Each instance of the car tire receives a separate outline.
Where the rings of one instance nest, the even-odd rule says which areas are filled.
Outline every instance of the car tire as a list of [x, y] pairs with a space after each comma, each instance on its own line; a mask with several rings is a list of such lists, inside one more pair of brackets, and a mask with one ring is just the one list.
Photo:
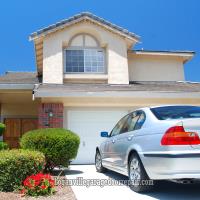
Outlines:
[[147, 192], [151, 190], [152, 190], [153, 186], [153, 180], [150, 180], [139, 157], [135, 152], [134, 154], [132, 154], [129, 160], [128, 167], [128, 172], [130, 183], [129, 185], [131, 189], [132, 190], [139, 193], [143, 192]]
[[102, 160], [101, 155], [99, 151], [96, 151], [95, 159], [95, 163], [96, 171], [102, 173], [106, 171], [106, 167], [105, 169], [102, 164]]

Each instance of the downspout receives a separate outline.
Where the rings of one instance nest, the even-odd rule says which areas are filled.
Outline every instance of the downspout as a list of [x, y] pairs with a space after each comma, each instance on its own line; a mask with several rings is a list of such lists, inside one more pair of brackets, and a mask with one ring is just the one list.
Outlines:
[[34, 102], [35, 98], [35, 93], [39, 87], [40, 86], [40, 82], [39, 84], [34, 84], [34, 87], [32, 93], [32, 99]]

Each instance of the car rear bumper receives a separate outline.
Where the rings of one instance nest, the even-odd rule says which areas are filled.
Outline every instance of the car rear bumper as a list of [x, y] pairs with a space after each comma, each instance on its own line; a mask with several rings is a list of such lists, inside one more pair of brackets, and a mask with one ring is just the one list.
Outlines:
[[150, 178], [155, 180], [170, 179], [200, 179], [200, 151], [196, 151], [198, 152], [186, 152], [182, 153], [168, 152], [160, 152], [162, 153], [154, 152], [142, 153], [141, 152], [140, 157], [143, 163], [145, 169], [147, 173]]

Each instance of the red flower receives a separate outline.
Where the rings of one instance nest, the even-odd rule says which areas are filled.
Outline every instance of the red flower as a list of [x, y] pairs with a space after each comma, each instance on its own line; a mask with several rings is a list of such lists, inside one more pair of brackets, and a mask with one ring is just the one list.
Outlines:
[[29, 176], [28, 178], [26, 178], [24, 182], [23, 181], [24, 186], [31, 187], [32, 185], [30, 182]]
[[43, 185], [39, 187], [44, 190], [47, 189], [47, 186]]
[[48, 174], [46, 174], [45, 173], [44, 178], [50, 180], [51, 178], [52, 177]]
[[25, 194], [26, 190], [24, 189], [23, 189], [20, 191], [20, 194], [23, 194], [21, 195]]
[[50, 181], [49, 179], [50, 186], [53, 187], [55, 186], [55, 181], [51, 179]]
[[39, 180], [35, 180], [35, 186], [39, 186], [40, 185], [40, 181]]
[[[23, 192], [21, 191], [23, 194], [30, 194], [39, 195], [41, 191], [45, 192], [46, 194], [50, 193], [55, 186], [55, 182], [51, 176], [50, 174], [45, 174], [39, 173], [35, 175], [32, 175], [26, 178], [23, 182]], [[46, 190], [47, 189], [49, 190]]]

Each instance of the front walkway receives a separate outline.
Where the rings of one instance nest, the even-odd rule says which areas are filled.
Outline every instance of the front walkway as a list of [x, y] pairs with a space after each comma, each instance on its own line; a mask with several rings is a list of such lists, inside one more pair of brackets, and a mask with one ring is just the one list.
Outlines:
[[[139, 194], [134, 192], [130, 190], [128, 186], [124, 185], [119, 186], [106, 186], [102, 187], [98, 186], [92, 186], [88, 187], [84, 186], [72, 186], [72, 190], [73, 190], [76, 196], [77, 200], [101, 200], [105, 199], [124, 200], [153, 200], [157, 199], [166, 200], [177, 200], [181, 199], [181, 200], [185, 199], [190, 200], [200, 199], [200, 185], [182, 185], [169, 182], [163, 182], [160, 182], [156, 189], [150, 193], [146, 194]], [[85, 185], [90, 181], [95, 179], [103, 181], [108, 180], [128, 180], [125, 176], [109, 171], [104, 174], [98, 173], [96, 171], [94, 165], [72, 165], [69, 170], [66, 174], [67, 179], [75, 179], [79, 181], [79, 185], [84, 182]], [[97, 184], [101, 184], [98, 181]]]

